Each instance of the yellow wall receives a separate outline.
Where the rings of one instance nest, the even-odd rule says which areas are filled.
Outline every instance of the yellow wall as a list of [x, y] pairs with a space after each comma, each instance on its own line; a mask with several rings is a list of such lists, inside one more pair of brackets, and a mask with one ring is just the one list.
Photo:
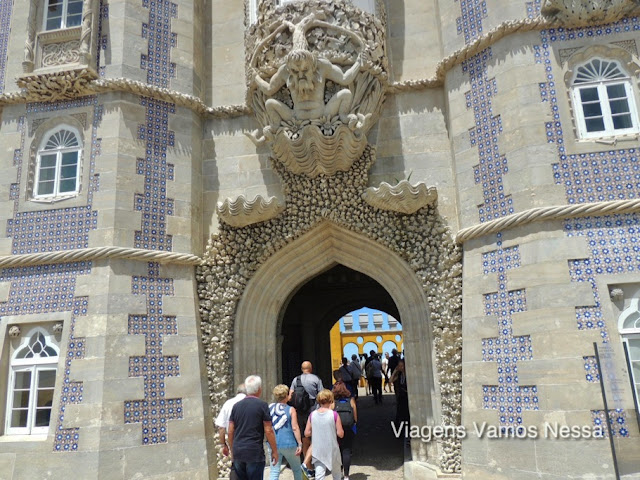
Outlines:
[[[336, 321], [330, 332], [331, 356], [333, 370], [340, 367], [345, 345], [352, 343], [358, 347], [358, 354], [367, 353], [363, 351], [364, 344], [371, 342], [376, 344], [378, 353], [382, 352], [382, 347], [385, 342], [394, 342], [396, 350], [400, 351], [403, 342], [402, 331], [398, 330], [384, 331], [372, 331], [374, 332], [363, 331], [344, 333], [340, 333], [340, 324]], [[400, 335], [400, 341], [396, 341], [395, 336]], [[362, 343], [358, 343], [357, 338], [362, 337]], [[381, 342], [377, 342], [377, 337], [381, 337]]]

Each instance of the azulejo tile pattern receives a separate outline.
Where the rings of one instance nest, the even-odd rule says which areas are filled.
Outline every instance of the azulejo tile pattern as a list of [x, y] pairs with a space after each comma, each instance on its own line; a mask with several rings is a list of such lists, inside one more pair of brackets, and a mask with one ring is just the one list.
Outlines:
[[599, 383], [600, 379], [600, 374], [599, 370], [595, 356], [584, 356], [583, 359], [584, 360], [585, 376], [587, 382], [594, 383]]
[[166, 217], [173, 214], [174, 203], [172, 199], [167, 198], [167, 184], [170, 170], [167, 165], [167, 160], [166, 156], [167, 148], [174, 145], [174, 133], [168, 130], [169, 113], [174, 113], [174, 106], [167, 103], [144, 98], [141, 104], [147, 107], [146, 114], [146, 124], [140, 126], [138, 138], [146, 142], [146, 157], [137, 161], [137, 173], [144, 176], [144, 193], [135, 195], [134, 204], [135, 210], [142, 212], [142, 229], [135, 232], [134, 246], [140, 248], [171, 251], [172, 247], [172, 236], [166, 234]]
[[9, 36], [11, 29], [11, 23], [13, 4], [13, 0], [0, 0], [0, 93], [4, 92], [5, 73], [6, 69], [7, 55]]
[[[158, 264], [150, 263], [148, 277], [132, 277], [132, 291], [134, 295], [145, 295], [147, 300], [147, 315], [133, 314], [129, 316], [129, 335], [145, 335], [145, 355], [130, 357], [129, 366], [129, 376], [144, 378], [144, 398], [124, 401], [125, 423], [142, 423], [142, 445], [168, 443], [167, 420], [183, 418], [182, 398], [165, 399], [165, 378], [180, 375], [178, 356], [166, 356], [162, 354], [163, 338], [167, 335], [177, 335], [177, 326], [175, 317], [163, 315], [163, 297], [173, 295], [173, 279], [160, 277]], [[175, 113], [175, 105], [143, 97], [141, 104], [146, 108], [145, 123], [139, 126], [138, 138], [145, 142], [145, 157], [137, 159], [136, 174], [144, 176], [144, 192], [134, 195], [134, 210], [142, 212], [142, 226], [134, 235], [134, 247], [146, 249], [172, 251], [172, 236], [167, 234], [167, 217], [174, 214], [174, 200], [167, 197], [167, 182], [174, 180], [174, 166], [167, 163], [167, 150], [174, 145], [174, 133], [168, 129], [170, 115]], [[148, 53], [141, 55], [141, 68], [146, 69], [148, 83], [165, 88], [169, 87], [171, 77], [175, 76], [175, 65], [170, 60], [170, 51], [176, 44], [177, 35], [171, 32], [171, 19], [177, 17], [177, 5], [165, 0], [143, 0], [143, 6], [149, 9], [149, 22], [142, 25], [142, 37], [148, 39]]]
[[180, 375], [178, 356], [164, 356], [162, 352], [164, 336], [177, 334], [177, 325], [175, 317], [163, 315], [163, 297], [174, 295], [173, 280], [160, 277], [158, 263], [148, 263], [149, 273], [147, 277], [134, 276], [132, 280], [132, 294], [146, 296], [147, 315], [129, 315], [128, 333], [132, 335], [145, 335], [145, 356], [129, 357], [129, 377], [142, 377], [144, 381], [144, 399], [126, 401], [124, 407], [125, 423], [142, 423], [142, 444], [167, 443], [167, 420], [183, 418], [181, 398], [165, 399], [165, 378]]
[[[488, 63], [493, 55], [490, 47], [462, 63], [462, 71], [469, 76], [471, 88], [465, 95], [467, 109], [473, 110], [475, 126], [469, 130], [471, 145], [478, 148], [479, 164], [474, 167], [474, 182], [482, 186], [483, 194], [483, 203], [479, 205], [479, 221], [483, 222], [502, 217], [514, 212], [511, 196], [505, 195], [502, 177], [508, 172], [507, 158], [499, 152], [499, 137], [502, 132], [502, 123], [499, 115], [494, 115], [492, 111], [492, 99], [498, 92], [495, 79], [488, 77]], [[486, 2], [460, 0], [461, 15], [458, 19], [458, 33], [463, 34], [467, 44], [482, 33], [482, 20], [486, 15]]]
[[498, 385], [483, 385], [483, 408], [498, 411], [501, 425], [509, 427], [519, 427], [522, 423], [522, 411], [527, 410], [538, 410], [537, 385], [518, 385], [518, 362], [532, 360], [533, 352], [530, 336], [514, 336], [512, 330], [514, 313], [526, 311], [526, 295], [524, 290], [507, 290], [507, 271], [521, 266], [518, 246], [503, 248], [501, 234], [497, 234], [497, 249], [483, 254], [483, 275], [497, 274], [498, 284], [498, 291], [484, 295], [484, 305], [485, 315], [495, 317], [498, 322], [498, 337], [482, 339], [482, 349], [483, 361], [496, 362], [498, 375]]
[[[100, 140], [97, 136], [97, 130], [102, 118], [102, 106], [98, 105], [96, 97], [86, 97], [78, 100], [49, 103], [32, 103], [27, 105], [27, 116], [19, 118], [20, 147], [14, 151], [14, 163], [17, 167], [17, 177], [10, 190], [10, 199], [14, 201], [13, 216], [7, 222], [7, 234], [12, 240], [12, 253], [17, 254], [81, 248], [88, 245], [88, 232], [96, 227], [97, 213], [92, 208], [93, 193], [98, 189], [98, 177], [94, 171], [96, 158], [100, 153]], [[26, 131], [30, 116], [38, 113], [59, 112], [93, 106], [93, 115], [90, 144], [87, 138], [83, 149], [90, 151], [84, 157], [87, 164], [83, 167], [89, 169], [89, 184], [82, 187], [87, 189], [87, 206], [53, 209], [30, 212], [19, 212], [19, 203], [28, 200], [20, 197], [19, 184], [26, 167], [23, 161], [30, 161], [24, 154]], [[81, 432], [77, 427], [67, 428], [63, 426], [66, 405], [82, 402], [83, 384], [72, 379], [70, 375], [71, 362], [84, 358], [84, 339], [75, 337], [75, 326], [77, 318], [87, 314], [88, 298], [74, 296], [77, 276], [91, 274], [91, 262], [76, 262], [63, 264], [0, 269], [0, 282], [10, 282], [8, 300], [0, 303], [0, 315], [20, 315], [72, 311], [69, 339], [65, 340], [67, 344], [67, 356], [64, 360], [64, 370], [61, 395], [60, 408], [52, 417], [56, 419], [53, 450], [58, 452], [77, 451]]]
[[535, 0], [532, 2], [526, 2], [527, 18], [531, 19], [536, 17], [540, 15], [541, 7], [541, 0]]
[[483, 30], [482, 21], [487, 15], [487, 10], [486, 1], [482, 0], [459, 0], [461, 11], [461, 16], [456, 19], [457, 33], [464, 35], [464, 39], [466, 44], [470, 43], [482, 34]]
[[[627, 413], [622, 409], [611, 409], [608, 411], [609, 420], [613, 437], [629, 437], [629, 432], [627, 426]], [[597, 426], [602, 427], [603, 436], [607, 438], [610, 437], [606, 425], [606, 418], [604, 410], [592, 410], [591, 413], [594, 425]]]
[[[562, 86], [563, 95], [559, 99], [553, 68], [551, 45], [556, 42], [574, 40], [599, 38], [602, 43], [607, 43], [609, 35], [636, 32], [640, 29], [639, 18], [626, 18], [617, 23], [578, 29], [549, 29], [541, 32], [541, 45], [534, 49], [536, 62], [545, 67], [546, 81], [539, 85], [542, 101], [548, 103], [553, 120], [546, 123], [547, 141], [557, 147], [558, 162], [552, 166], [556, 183], [564, 185], [568, 204], [573, 204], [600, 201], [638, 198], [640, 194], [640, 169], [637, 148], [622, 149], [576, 154], [567, 151], [564, 139], [565, 131], [572, 135], [572, 126], [563, 126], [559, 114], [558, 101], [566, 101]], [[578, 236], [585, 238], [591, 250], [588, 258], [569, 260], [569, 266], [572, 282], [589, 282], [593, 292], [593, 304], [577, 306], [575, 316], [579, 330], [599, 329], [603, 343], [609, 341], [609, 331], [602, 311], [600, 294], [597, 287], [598, 276], [636, 272], [640, 269], [639, 218], [637, 214], [591, 217], [567, 220], [564, 226], [567, 237]], [[614, 436], [630, 436], [625, 426], [626, 412], [610, 410], [610, 421], [618, 427], [613, 430]], [[599, 381], [599, 373], [590, 356], [584, 356], [587, 382]], [[594, 424], [598, 425], [605, 421], [605, 411], [592, 411]], [[620, 34], [614, 40], [620, 40]]]

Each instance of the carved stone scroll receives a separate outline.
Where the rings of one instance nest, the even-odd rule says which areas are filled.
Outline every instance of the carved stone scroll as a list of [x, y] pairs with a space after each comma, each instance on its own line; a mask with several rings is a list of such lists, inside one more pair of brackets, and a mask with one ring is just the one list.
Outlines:
[[256, 144], [267, 143], [272, 149], [274, 156], [292, 172], [314, 177], [320, 174], [333, 175], [339, 171], [347, 171], [367, 146], [366, 134], [377, 119], [383, 101], [387, 78], [387, 65], [383, 26], [379, 19], [354, 7], [346, 0], [330, 2], [311, 1], [288, 3], [277, 8], [270, 2], [262, 2], [259, 7], [258, 22], [250, 28], [247, 38], [248, 103], [253, 109], [263, 129], [248, 134]]
[[48, 67], [62, 65], [73, 64], [78, 63], [80, 59], [80, 44], [78, 40], [71, 40], [71, 41], [59, 43], [53, 43], [48, 45], [44, 45], [42, 49], [42, 67]]
[[411, 185], [408, 180], [402, 180], [398, 184], [393, 186], [383, 181], [379, 187], [370, 187], [363, 193], [363, 197], [366, 202], [373, 207], [382, 210], [387, 210], [407, 214], [413, 214], [421, 208], [434, 204], [437, 199], [437, 192], [435, 187], [427, 187], [422, 181], [416, 185]]

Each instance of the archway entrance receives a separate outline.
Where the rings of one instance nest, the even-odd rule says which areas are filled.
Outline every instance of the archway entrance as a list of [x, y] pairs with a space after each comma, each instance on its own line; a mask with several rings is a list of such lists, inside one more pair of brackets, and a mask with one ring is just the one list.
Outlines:
[[[397, 314], [396, 318], [403, 320], [409, 400], [412, 421], [417, 425], [432, 425], [441, 423], [440, 392], [435, 380], [435, 355], [429, 318], [429, 308], [423, 285], [409, 265], [398, 255], [374, 241], [327, 221], [308, 232], [274, 254], [263, 264], [247, 285], [238, 306], [234, 327], [233, 357], [234, 383], [239, 383], [249, 374], [260, 373], [267, 387], [283, 382], [282, 347], [284, 340], [281, 334], [289, 308], [296, 295], [311, 280], [317, 277], [327, 279], [321, 275], [339, 265], [373, 279], [387, 293], [377, 298], [387, 298], [386, 310]], [[418, 442], [412, 444], [413, 459], [436, 464], [438, 460], [437, 445], [433, 442], [426, 444]], [[350, 310], [346, 303], [326, 317], [336, 318]], [[352, 309], [358, 304], [351, 304]]]
[[323, 381], [323, 385], [332, 385], [332, 371], [337, 365], [332, 365], [329, 333], [336, 322], [345, 314], [361, 307], [365, 306], [391, 313], [396, 318], [400, 320], [398, 310], [391, 296], [378, 282], [366, 275], [342, 265], [336, 265], [305, 283], [292, 298], [285, 310], [279, 330], [281, 338], [281, 371], [280, 378], [288, 385], [300, 371], [300, 365], [303, 360], [310, 360], [314, 365], [315, 372]]

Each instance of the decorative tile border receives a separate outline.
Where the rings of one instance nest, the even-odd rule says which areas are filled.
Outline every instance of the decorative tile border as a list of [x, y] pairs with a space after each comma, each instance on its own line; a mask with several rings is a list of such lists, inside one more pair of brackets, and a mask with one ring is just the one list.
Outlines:
[[518, 246], [503, 248], [501, 234], [498, 234], [497, 249], [483, 254], [483, 275], [498, 274], [498, 291], [484, 295], [485, 315], [498, 317], [498, 337], [482, 339], [482, 354], [484, 362], [497, 362], [498, 385], [483, 385], [483, 409], [498, 410], [501, 425], [517, 427], [522, 424], [522, 411], [527, 410], [538, 410], [537, 385], [523, 386], [518, 383], [518, 362], [533, 360], [533, 351], [530, 336], [513, 336], [512, 330], [513, 322], [512, 317], [514, 313], [526, 311], [526, 292], [522, 290], [507, 290], [507, 271], [521, 266]]
[[[621, 409], [609, 410], [609, 420], [611, 427], [613, 437], [629, 437], [630, 435], [627, 426], [627, 412]], [[603, 435], [606, 438], [610, 437], [606, 425], [606, 416], [604, 410], [592, 410], [591, 413], [594, 427], [602, 427]]]
[[148, 263], [149, 273], [147, 277], [133, 276], [132, 281], [132, 294], [146, 296], [147, 315], [130, 315], [128, 329], [129, 335], [145, 335], [145, 355], [129, 357], [129, 377], [142, 377], [144, 381], [144, 399], [126, 401], [124, 405], [125, 423], [142, 423], [142, 444], [167, 443], [167, 420], [183, 418], [181, 398], [165, 399], [165, 378], [180, 375], [178, 356], [166, 356], [162, 355], [163, 339], [166, 335], [177, 335], [177, 325], [175, 317], [163, 315], [163, 297], [174, 295], [173, 280], [169, 278], [161, 278], [159, 272], [159, 263]]
[[[163, 315], [163, 296], [173, 296], [173, 279], [160, 277], [158, 263], [150, 262], [148, 277], [132, 276], [132, 294], [145, 295], [147, 300], [147, 315], [133, 314], [129, 316], [129, 335], [145, 335], [145, 356], [130, 357], [129, 376], [144, 378], [144, 398], [124, 401], [125, 423], [142, 423], [142, 445], [168, 443], [167, 420], [183, 418], [182, 398], [165, 399], [165, 378], [180, 375], [178, 357], [162, 355], [162, 344], [164, 336], [177, 334], [176, 318]], [[167, 197], [167, 182], [174, 180], [174, 166], [167, 163], [167, 149], [174, 146], [174, 134], [168, 127], [170, 114], [175, 113], [175, 106], [170, 103], [143, 97], [140, 103], [146, 108], [145, 123], [138, 127], [138, 138], [145, 142], [145, 157], [137, 159], [136, 174], [144, 176], [144, 191], [134, 196], [134, 209], [142, 213], [141, 229], [134, 233], [134, 247], [152, 250], [172, 251], [172, 236], [167, 234], [167, 217], [174, 214], [174, 200]], [[176, 46], [177, 35], [171, 31], [171, 19], [177, 16], [177, 4], [164, 0], [143, 0], [143, 6], [149, 9], [149, 22], [142, 25], [142, 38], [148, 39], [148, 52], [141, 55], [140, 68], [147, 70], [147, 83], [168, 89], [171, 77], [175, 76], [175, 64], [170, 61], [170, 50]]]
[[[551, 43], [582, 38], [605, 37], [609, 35], [640, 30], [639, 18], [624, 19], [614, 24], [578, 29], [550, 29], [541, 31], [541, 45], [535, 48], [535, 62], [544, 65], [547, 80], [539, 85], [542, 101], [548, 104], [554, 120], [546, 123], [547, 141], [556, 146], [559, 162], [553, 165], [554, 176], [557, 184], [564, 185], [568, 204], [578, 204], [597, 201], [635, 199], [640, 197], [640, 162], [636, 148], [577, 154], [567, 153], [563, 135], [570, 130], [562, 127], [558, 106], [558, 97], [551, 58]], [[609, 341], [609, 335], [603, 316], [596, 278], [602, 274], [611, 275], [635, 272], [640, 268], [640, 253], [639, 218], [636, 213], [610, 216], [577, 218], [566, 221], [564, 227], [567, 237], [580, 236], [586, 239], [591, 250], [590, 258], [568, 261], [572, 282], [590, 282], [594, 296], [594, 306], [578, 306], [575, 311], [578, 329], [599, 329], [603, 342]]]

